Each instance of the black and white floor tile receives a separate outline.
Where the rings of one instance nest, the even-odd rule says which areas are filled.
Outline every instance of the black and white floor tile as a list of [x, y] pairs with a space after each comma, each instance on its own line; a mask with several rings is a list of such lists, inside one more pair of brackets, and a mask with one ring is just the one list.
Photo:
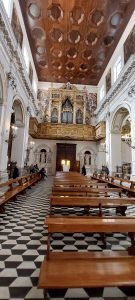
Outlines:
[[[45, 216], [49, 214], [49, 198], [53, 181], [53, 177], [49, 177], [46, 181], [42, 181], [37, 184], [26, 192], [24, 195], [19, 195], [15, 201], [11, 201], [5, 205], [5, 212], [0, 214], [0, 300], [24, 300], [39, 300], [44, 299], [43, 294], [43, 290], [37, 289], [37, 285], [39, 276], [40, 266], [46, 252], [47, 244], [47, 230], [44, 225]], [[79, 289], [57, 290], [51, 290], [49, 293], [48, 298], [52, 300], [104, 300], [135, 300], [135, 287], [131, 288], [125, 288], [121, 289], [117, 287], [115, 288], [93, 289]], [[76, 234], [53, 234], [51, 244], [52, 251], [105, 251], [104, 246], [98, 233], [90, 234], [74, 233]], [[112, 235], [107, 235], [107, 249], [114, 250], [124, 250], [128, 247], [130, 243], [127, 235], [116, 233]], [[83, 215], [83, 209], [71, 208], [67, 209], [63, 207], [61, 208], [53, 209], [53, 213], [60, 215]], [[135, 207], [130, 207], [128, 210], [128, 214], [135, 215]], [[105, 214], [115, 214], [115, 210], [105, 210]], [[92, 215], [96, 215], [96, 210], [92, 209], [90, 212]]]

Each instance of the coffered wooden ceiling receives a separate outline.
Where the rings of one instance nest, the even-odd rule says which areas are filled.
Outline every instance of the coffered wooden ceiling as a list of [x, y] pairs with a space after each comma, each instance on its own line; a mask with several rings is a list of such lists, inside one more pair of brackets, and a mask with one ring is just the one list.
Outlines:
[[39, 81], [58, 82], [65, 82], [96, 85], [98, 82], [109, 60], [135, 7], [135, 0], [19, 0], [33, 56], [38, 76]]

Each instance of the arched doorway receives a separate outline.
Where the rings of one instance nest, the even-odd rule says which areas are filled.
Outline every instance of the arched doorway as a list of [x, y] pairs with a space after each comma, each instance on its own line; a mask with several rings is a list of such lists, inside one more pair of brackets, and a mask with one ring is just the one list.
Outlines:
[[111, 148], [110, 146], [111, 151], [110, 160], [110, 167], [111, 173], [115, 174], [120, 177], [125, 177], [130, 178], [131, 168], [131, 134], [130, 136], [131, 131], [130, 116], [130, 112], [128, 108], [124, 107], [119, 107], [121, 108], [118, 108], [114, 115], [112, 119], [111, 132], [110, 140]]

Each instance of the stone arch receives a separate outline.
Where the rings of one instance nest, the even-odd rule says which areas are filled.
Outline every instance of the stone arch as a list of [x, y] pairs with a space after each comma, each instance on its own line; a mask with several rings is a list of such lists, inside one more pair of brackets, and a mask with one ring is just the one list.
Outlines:
[[122, 104], [119, 106], [117, 106], [111, 117], [111, 132], [119, 132], [121, 131], [121, 127], [125, 118], [126, 118], [129, 113], [130, 116], [131, 110], [131, 109], [129, 105], [127, 104], [122, 105]]
[[13, 112], [15, 115], [15, 123], [18, 127], [23, 126], [24, 126], [26, 118], [26, 109], [23, 102], [20, 98], [16, 96], [13, 100], [13, 104], [12, 106]]
[[117, 106], [114, 111], [111, 117], [110, 128], [110, 150], [111, 148], [110, 157], [110, 169], [111, 173], [116, 172], [120, 173], [119, 176], [123, 176], [123, 171], [124, 165], [129, 165], [129, 169], [130, 169], [131, 155], [131, 148], [123, 141], [122, 136], [122, 129], [125, 123], [128, 118], [130, 119], [131, 113], [131, 109], [129, 104], [127, 103], [120, 104], [122, 105]]
[[8, 155], [8, 160], [12, 162], [17, 162], [18, 167], [22, 168], [24, 165], [24, 160], [26, 155], [26, 151], [25, 147], [26, 143], [26, 139], [27, 131], [26, 133], [27, 125], [27, 108], [24, 102], [20, 96], [16, 94], [12, 101], [12, 108], [10, 125], [10, 129], [9, 136], [12, 135], [13, 127], [13, 125], [15, 125], [14, 128], [16, 128], [15, 137], [9, 145], [10, 148], [11, 146], [11, 155]]

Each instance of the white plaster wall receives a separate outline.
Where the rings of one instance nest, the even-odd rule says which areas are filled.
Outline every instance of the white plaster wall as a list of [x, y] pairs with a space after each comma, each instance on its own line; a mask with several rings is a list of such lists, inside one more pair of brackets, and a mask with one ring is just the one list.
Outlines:
[[121, 149], [122, 155], [121, 156], [122, 164], [125, 163], [130, 163], [131, 161], [131, 147], [128, 146], [125, 142], [121, 142]]

